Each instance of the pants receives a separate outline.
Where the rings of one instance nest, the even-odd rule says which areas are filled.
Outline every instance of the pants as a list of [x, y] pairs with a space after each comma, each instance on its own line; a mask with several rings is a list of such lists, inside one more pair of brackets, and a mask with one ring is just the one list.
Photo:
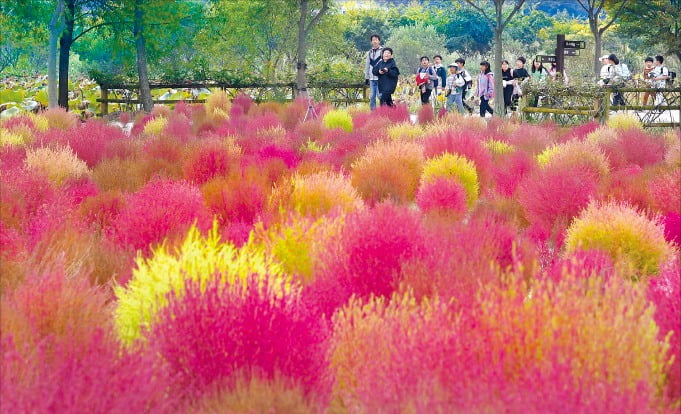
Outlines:
[[503, 91], [504, 99], [505, 111], [508, 111], [508, 108], [512, 106], [513, 87], [514, 86], [511, 85], [504, 87]]
[[460, 114], [464, 114], [465, 112], [462, 99], [462, 94], [455, 94], [453, 93], [448, 96], [447, 101], [447, 107], [448, 111], [453, 111], [455, 104]]
[[645, 92], [643, 96], [643, 100], [642, 105], [648, 105], [648, 101], [651, 95], [650, 92]]
[[484, 118], [487, 112], [489, 112], [492, 116], [493, 114], [493, 110], [489, 104], [489, 100], [483, 97], [480, 97], [480, 116]]
[[378, 80], [370, 80], [370, 108], [371, 110], [375, 109], [376, 105], [376, 99], [380, 99], [381, 95], [378, 89]]
[[612, 104], [615, 106], [625, 105], [625, 103], [623, 98], [620, 92], [616, 92], [613, 96], [613, 100]]
[[432, 89], [429, 89], [425, 88], [425, 92], [420, 92], [421, 102], [424, 105], [428, 104], [429, 102], [432, 91]]
[[379, 93], [380, 101], [380, 105], [383, 106], [388, 106], [392, 107], [393, 105], [392, 94], [384, 93], [380, 94]]

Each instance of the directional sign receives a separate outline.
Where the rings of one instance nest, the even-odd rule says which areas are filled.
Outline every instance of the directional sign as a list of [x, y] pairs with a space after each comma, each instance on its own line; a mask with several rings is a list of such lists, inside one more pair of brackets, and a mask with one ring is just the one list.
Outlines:
[[557, 57], [554, 55], [539, 55], [538, 58], [541, 63], [556, 63], [557, 61]]
[[564, 56], [579, 56], [580, 54], [579, 50], [577, 49], [564, 49]]
[[568, 49], [585, 49], [585, 46], [586, 42], [584, 41], [575, 41], [567, 40], [565, 41], [564, 42], [564, 47]]

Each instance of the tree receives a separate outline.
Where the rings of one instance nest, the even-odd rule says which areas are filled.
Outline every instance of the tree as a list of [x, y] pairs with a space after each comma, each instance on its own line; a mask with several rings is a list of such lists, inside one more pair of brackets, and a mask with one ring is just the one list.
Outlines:
[[425, 26], [421, 24], [415, 24], [417, 25], [400, 27], [394, 29], [388, 41], [387, 45], [395, 50], [395, 59], [398, 66], [403, 74], [413, 73], [420, 66], [420, 57], [424, 55], [431, 57], [436, 54], [441, 53], [445, 46], [446, 39], [443, 35], [439, 34], [433, 26]]
[[149, 81], [147, 61], [147, 55], [144, 31], [144, 19], [143, 0], [135, 0], [133, 14], [133, 36], [135, 40], [136, 54], [136, 59], [139, 81], [139, 95], [144, 111], [149, 112], [153, 109], [153, 103]]
[[58, 106], [57, 84], [57, 44], [60, 33], [64, 30], [65, 26], [63, 14], [64, 12], [64, 0], [57, 0], [57, 3], [49, 23], [48, 68], [48, 104], [49, 108], [54, 108]]
[[306, 75], [307, 65], [308, 37], [315, 26], [329, 9], [329, 0], [321, 0], [321, 8], [316, 11], [310, 9], [310, 0], [298, 0], [300, 5], [300, 13], [298, 21], [297, 71], [296, 80], [296, 87], [299, 95], [307, 95], [307, 80]]
[[505, 111], [503, 96], [503, 89], [501, 69], [501, 62], [503, 58], [503, 51], [502, 36], [505, 28], [525, 3], [525, 0], [515, 0], [512, 7], [508, 13], [504, 14], [504, 6], [507, 0], [491, 0], [494, 7], [494, 15], [490, 16], [483, 6], [479, 5], [479, 1], [475, 0], [463, 0], [468, 4], [482, 14], [485, 18], [488, 24], [492, 29], [494, 33], [494, 62], [493, 69], [495, 81], [495, 102], [494, 111], [497, 116], [503, 116]]
[[[594, 73], [597, 77], [600, 72], [600, 64], [599, 59], [602, 52], [602, 40], [604, 32], [610, 28], [614, 23], [623, 13], [629, 0], [577, 0], [578, 4], [587, 12], [590, 30], [594, 38], [594, 44], [595, 48], [593, 64]], [[606, 16], [605, 9], [606, 5], [610, 7], [613, 12]]]
[[629, 2], [620, 16], [618, 31], [633, 38], [642, 40], [642, 44], [649, 49], [654, 49], [660, 46], [664, 47], [664, 52], [674, 54], [681, 63], [681, 25], [679, 21], [681, 14], [681, 0], [653, 0], [645, 2]]

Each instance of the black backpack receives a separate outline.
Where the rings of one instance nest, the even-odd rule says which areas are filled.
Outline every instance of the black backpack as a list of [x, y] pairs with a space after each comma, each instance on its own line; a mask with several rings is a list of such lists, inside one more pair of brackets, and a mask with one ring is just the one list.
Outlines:
[[674, 83], [675, 80], [677, 75], [676, 72], [672, 71], [669, 71], [670, 83]]

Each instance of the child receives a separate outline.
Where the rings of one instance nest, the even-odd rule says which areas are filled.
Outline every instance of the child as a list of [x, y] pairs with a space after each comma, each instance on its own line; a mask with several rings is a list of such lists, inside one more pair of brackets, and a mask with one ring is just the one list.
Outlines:
[[465, 111], [462, 98], [463, 89], [466, 83], [462, 75], [458, 71], [457, 64], [453, 63], [448, 66], [449, 71], [449, 75], [446, 79], [445, 90], [447, 97], [447, 108], [450, 112], [454, 108], [454, 104], [456, 104], [459, 113], [464, 115]]
[[372, 72], [378, 79], [378, 89], [380, 93], [380, 101], [381, 105], [393, 106], [392, 95], [395, 91], [397, 84], [399, 73], [399, 71], [392, 56], [393, 51], [390, 47], [383, 48], [382, 58], [373, 68]]
[[416, 73], [416, 83], [419, 88], [422, 106], [429, 104], [430, 97], [434, 86], [434, 81], [438, 79], [434, 69], [430, 65], [430, 59], [426, 56], [422, 56], [420, 60], [421, 64]]
[[478, 84], [476, 93], [480, 100], [480, 116], [484, 118], [488, 112], [493, 116], [493, 110], [488, 102], [494, 98], [494, 76], [490, 69], [490, 64], [486, 61], [480, 62], [480, 72], [478, 78]]

